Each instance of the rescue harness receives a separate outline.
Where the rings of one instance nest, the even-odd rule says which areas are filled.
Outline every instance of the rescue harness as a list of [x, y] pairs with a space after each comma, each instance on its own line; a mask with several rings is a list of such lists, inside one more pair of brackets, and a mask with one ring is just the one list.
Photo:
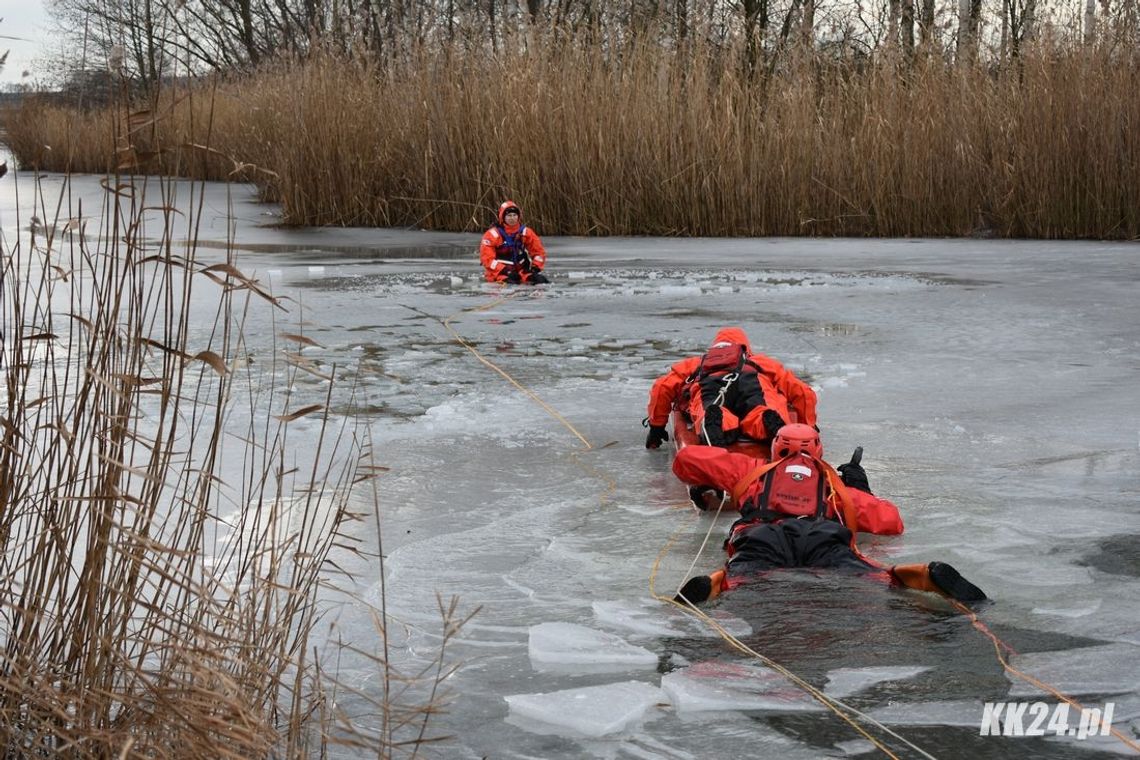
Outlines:
[[515, 269], [526, 270], [532, 268], [529, 255], [524, 244], [524, 234], [527, 228], [520, 224], [514, 234], [509, 233], [501, 226], [495, 226], [502, 240], [496, 247], [496, 259]]

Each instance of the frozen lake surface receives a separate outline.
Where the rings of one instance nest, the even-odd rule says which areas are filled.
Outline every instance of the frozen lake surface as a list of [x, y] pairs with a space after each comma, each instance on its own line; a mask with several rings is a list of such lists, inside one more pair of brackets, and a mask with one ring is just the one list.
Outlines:
[[[872, 744], [788, 680], [728, 645], [715, 630], [650, 597], [673, 592], [688, 574], [714, 570], [723, 560], [720, 543], [732, 518], [697, 515], [669, 470], [669, 450], [646, 451], [641, 423], [651, 381], [681, 357], [701, 352], [719, 326], [741, 325], [757, 350], [776, 357], [816, 387], [825, 450], [838, 463], [860, 444], [873, 490], [899, 504], [907, 529], [900, 538], [863, 537], [863, 551], [887, 563], [947, 560], [990, 595], [980, 619], [1016, 651], [1011, 664], [1096, 708], [1114, 702], [1114, 727], [1133, 738], [1140, 729], [1140, 333], [1138, 245], [974, 240], [723, 240], [547, 238], [553, 286], [507, 291], [480, 281], [476, 235], [387, 230], [284, 230], [262, 227], [274, 217], [238, 186], [229, 211], [224, 187], [206, 187], [202, 257], [223, 256], [231, 214], [239, 267], [291, 302], [280, 324], [266, 308], [251, 314], [247, 359], [255, 366], [279, 348], [272, 336], [296, 323], [317, 343], [303, 354], [340, 380], [336, 411], [368, 419], [385, 475], [378, 483], [395, 658], [406, 668], [429, 660], [440, 640], [436, 595], [460, 597], [460, 610], [480, 609], [453, 648], [463, 666], [448, 682], [455, 699], [431, 732], [455, 736], [431, 754], [459, 758], [882, 757]], [[1091, 758], [1136, 755], [1115, 737], [979, 737], [984, 701], [1058, 701], [1004, 672], [989, 640], [939, 600], [853, 577], [787, 572], [728, 595], [707, 610], [739, 640], [938, 758]], [[365, 602], [379, 603], [378, 565], [355, 564], [357, 601], [332, 602], [329, 636], [369, 650], [377, 639]], [[9, 177], [4, 182], [0, 222], [8, 244], [30, 224], [26, 210], [17, 220]], [[346, 659], [341, 676], [356, 688], [375, 695], [381, 683], [375, 670]], [[510, 383], [456, 341], [457, 334], [550, 408]], [[328, 386], [314, 376], [296, 391], [322, 401]], [[80, 178], [79, 194], [97, 194], [95, 180]], [[360, 526], [363, 544], [377, 546], [374, 528]], [[902, 758], [921, 753], [890, 740]], [[346, 696], [348, 713], [364, 709]]]

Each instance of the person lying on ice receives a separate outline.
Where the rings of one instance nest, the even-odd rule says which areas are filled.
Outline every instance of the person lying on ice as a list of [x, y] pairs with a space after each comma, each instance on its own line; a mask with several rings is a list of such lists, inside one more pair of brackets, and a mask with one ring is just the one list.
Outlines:
[[543, 273], [546, 261], [546, 252], [538, 235], [530, 228], [521, 224], [521, 208], [511, 200], [506, 200], [500, 206], [498, 213], [498, 223], [485, 231], [480, 243], [480, 258], [485, 271], [485, 279], [490, 282], [545, 284], [550, 281]]
[[719, 330], [705, 355], [685, 359], [673, 365], [668, 372], [657, 379], [651, 389], [648, 407], [646, 448], [655, 449], [668, 439], [666, 424], [675, 405], [686, 408], [696, 430], [701, 430], [701, 440], [713, 446], [726, 446], [741, 434], [758, 441], [769, 442], [779, 428], [791, 420], [790, 410], [796, 413], [796, 421], [813, 427], [816, 423], [816, 393], [777, 360], [762, 354], [753, 352], [747, 335], [741, 328], [731, 327]]
[[963, 602], [983, 601], [987, 596], [949, 565], [941, 562], [884, 567], [861, 555], [855, 545], [854, 534], [859, 530], [881, 535], [902, 534], [903, 524], [896, 505], [871, 493], [865, 471], [859, 463], [861, 449], [838, 472], [825, 462], [818, 432], [806, 424], [790, 424], [779, 430], [772, 444], [772, 463], [714, 447], [694, 445], [681, 448], [673, 463], [673, 472], [684, 482], [691, 485], [690, 494], [699, 509], [713, 508], [723, 499], [742, 514], [731, 528], [725, 547], [728, 558], [724, 568], [708, 575], [688, 579], [674, 600], [699, 604], [744, 583], [749, 577], [776, 568], [812, 567], [881, 573], [895, 585], [938, 593]]

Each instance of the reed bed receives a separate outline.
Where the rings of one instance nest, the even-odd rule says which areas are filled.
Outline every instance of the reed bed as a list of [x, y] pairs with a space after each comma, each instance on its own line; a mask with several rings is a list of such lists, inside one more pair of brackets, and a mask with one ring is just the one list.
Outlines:
[[[4, 757], [183, 758], [309, 757], [343, 744], [380, 757], [412, 753], [433, 737], [427, 723], [444, 698], [438, 684], [450, 672], [444, 649], [463, 623], [454, 601], [441, 605], [445, 645], [415, 678], [404, 678], [386, 656], [384, 605], [375, 611], [375, 631], [345, 647], [334, 646], [316, 633], [322, 615], [332, 610], [347, 558], [382, 578], [381, 547], [363, 547], [353, 526], [370, 516], [352, 504], [370, 503], [378, 523], [379, 501], [366, 429], [328, 414], [335, 381], [324, 396], [302, 404], [296, 376], [311, 370], [285, 350], [256, 372], [244, 363], [246, 318], [257, 309], [281, 311], [284, 304], [242, 273], [231, 252], [221, 260], [199, 262], [194, 242], [198, 214], [155, 199], [174, 197], [170, 184], [140, 177], [108, 176], [103, 208], [48, 214], [52, 208], [69, 209], [70, 187], [50, 198], [36, 185], [37, 220], [19, 219], [20, 239], [5, 239], [0, 268], [0, 738]], [[359, 696], [374, 708], [359, 722], [335, 708], [337, 662], [351, 655], [364, 659], [384, 687]], [[290, 431], [305, 418], [321, 420], [315, 440]], [[303, 335], [286, 331], [281, 349], [303, 342]]]
[[[742, 67], [740, 51], [708, 45], [629, 44], [616, 50], [553, 37], [519, 40], [494, 55], [457, 45], [380, 61], [365, 56], [315, 54], [300, 62], [275, 64], [243, 79], [215, 85], [209, 135], [184, 96], [158, 123], [158, 141], [165, 145], [208, 144], [218, 152], [270, 170], [249, 178], [282, 203], [287, 224], [400, 226], [473, 231], [486, 226], [498, 201], [509, 196], [523, 204], [529, 222], [545, 234], [751, 236], [785, 235], [938, 236], [985, 235], [1040, 238], [1134, 238], [1140, 235], [1140, 70], [1133, 46], [1041, 40], [1025, 47], [1014, 62], [948, 62], [944, 56], [905, 56], [891, 47], [858, 59], [795, 49], [761, 69]], [[111, 140], [105, 133], [86, 134], [68, 109], [51, 108], [9, 122], [10, 143], [24, 166], [33, 160], [32, 145], [70, 135], [78, 153]], [[209, 177], [229, 176], [238, 163], [218, 161]], [[83, 166], [107, 159], [96, 150]]]

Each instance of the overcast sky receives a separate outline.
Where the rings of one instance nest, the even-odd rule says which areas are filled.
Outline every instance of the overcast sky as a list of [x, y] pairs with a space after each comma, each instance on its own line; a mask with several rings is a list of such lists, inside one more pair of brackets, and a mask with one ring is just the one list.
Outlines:
[[43, 0], [0, 0], [0, 51], [6, 50], [10, 51], [7, 63], [0, 75], [0, 83], [7, 84], [21, 81], [24, 70], [32, 70], [35, 60], [44, 54], [48, 46], [47, 31], [47, 17]]

